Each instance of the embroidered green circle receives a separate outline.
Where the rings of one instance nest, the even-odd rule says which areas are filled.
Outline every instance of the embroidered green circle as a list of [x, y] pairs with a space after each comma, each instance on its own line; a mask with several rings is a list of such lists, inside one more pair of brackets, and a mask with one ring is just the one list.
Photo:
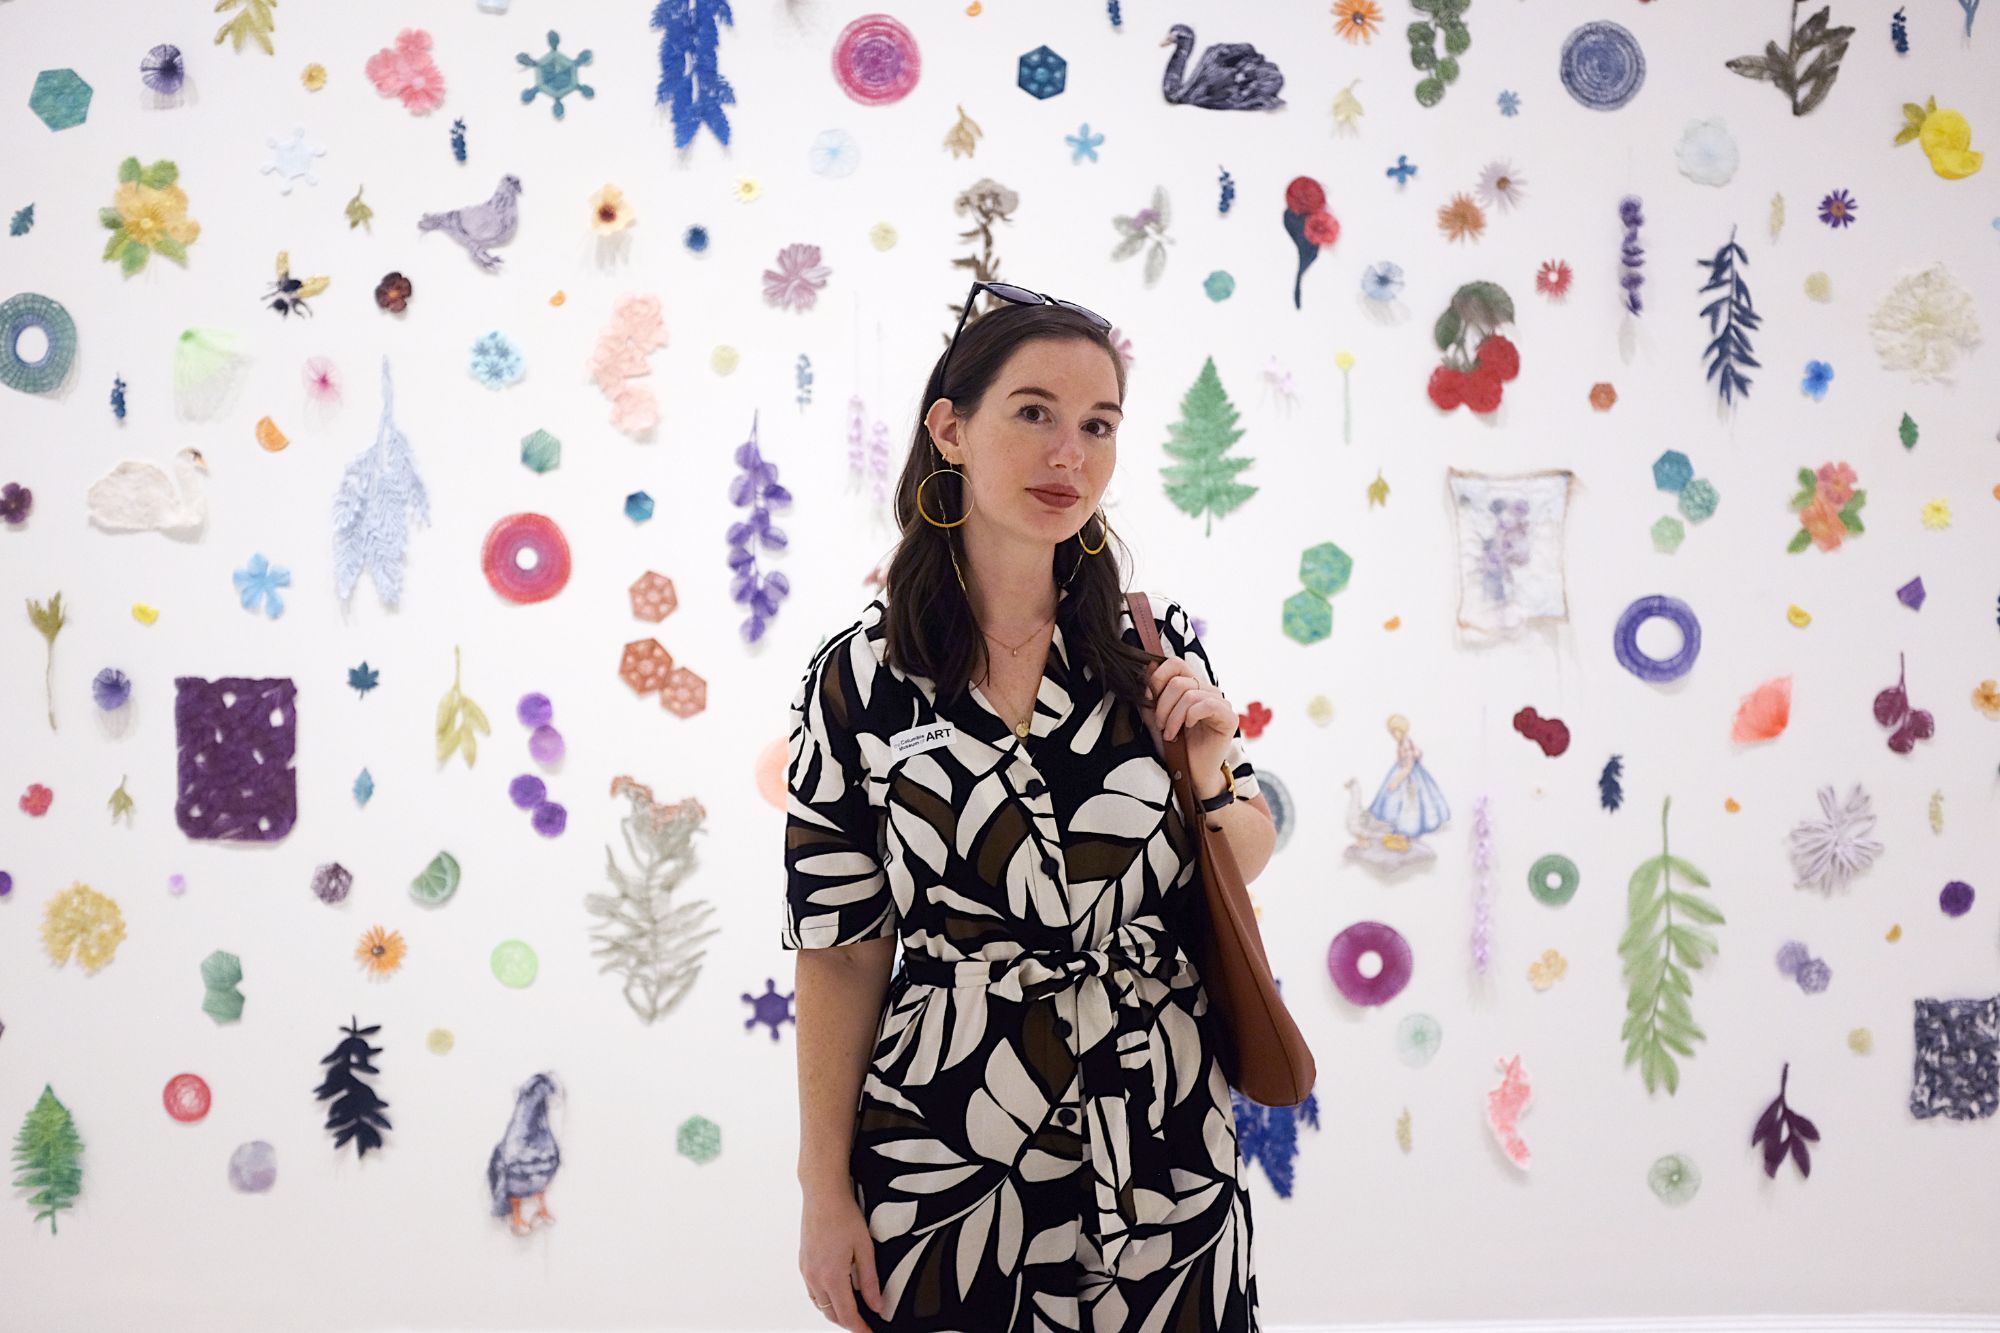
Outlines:
[[1657, 1160], [1648, 1173], [1648, 1184], [1662, 1201], [1671, 1205], [1681, 1205], [1691, 1200], [1699, 1190], [1700, 1176], [1693, 1162], [1678, 1154], [1670, 1154]]
[[[1579, 875], [1575, 863], [1562, 854], [1552, 853], [1544, 856], [1534, 863], [1529, 872], [1528, 879], [1530, 891], [1537, 900], [1548, 906], [1562, 906], [1570, 900], [1578, 887]], [[1549, 883], [1552, 876], [1556, 883]]]
[[490, 964], [494, 975], [502, 984], [515, 988], [524, 988], [534, 981], [538, 972], [538, 958], [533, 948], [523, 941], [514, 939], [505, 941], [495, 947], [491, 955]]
[[[47, 393], [57, 388], [68, 375], [78, 345], [74, 320], [60, 303], [37, 293], [21, 293], [0, 303], [0, 382], [25, 393]], [[32, 330], [41, 330], [48, 344], [38, 360], [30, 362], [23, 357], [19, 345], [24, 334]]]

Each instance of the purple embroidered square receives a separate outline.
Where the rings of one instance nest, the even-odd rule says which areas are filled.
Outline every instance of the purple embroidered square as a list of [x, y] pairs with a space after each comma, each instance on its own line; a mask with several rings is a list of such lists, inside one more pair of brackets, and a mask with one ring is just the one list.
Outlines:
[[292, 765], [296, 744], [295, 684], [289, 679], [177, 677], [175, 711], [178, 758], [176, 821], [190, 839], [262, 842], [282, 839], [296, 820], [296, 774]]
[[1990, 1117], [2000, 1105], [2000, 995], [1986, 999], [1914, 1000], [1916, 1060], [1910, 1106], [1913, 1116], [1922, 1119], [1939, 1115], [1966, 1120]]

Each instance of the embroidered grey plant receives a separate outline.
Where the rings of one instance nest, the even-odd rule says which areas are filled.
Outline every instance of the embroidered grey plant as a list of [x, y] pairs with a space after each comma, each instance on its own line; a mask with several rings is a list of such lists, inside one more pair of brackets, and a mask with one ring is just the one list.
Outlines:
[[1123, 238], [1109, 255], [1114, 260], [1125, 260], [1145, 248], [1144, 281], [1149, 287], [1163, 274], [1166, 258], [1165, 246], [1175, 240], [1166, 233], [1171, 221], [1169, 198], [1163, 186], [1156, 186], [1150, 206], [1139, 210], [1134, 215], [1116, 215], [1111, 222]]
[[1854, 876], [1868, 869], [1884, 845], [1865, 836], [1876, 822], [1868, 796], [1857, 783], [1845, 801], [1837, 801], [1832, 785], [1821, 787], [1818, 796], [1825, 818], [1804, 820], [1790, 832], [1791, 858], [1799, 887], [1815, 887], [1826, 893], [1846, 888]]
[[599, 972], [621, 972], [625, 977], [624, 996], [640, 1019], [650, 1024], [675, 1006], [696, 981], [706, 949], [696, 947], [720, 928], [701, 929], [713, 907], [706, 900], [674, 904], [672, 894], [696, 864], [692, 840], [706, 815], [699, 801], [692, 796], [670, 805], [657, 804], [649, 788], [626, 775], [612, 779], [611, 794], [625, 793], [633, 807], [621, 826], [633, 869], [623, 869], [607, 845], [607, 873], [618, 893], [585, 895], [585, 908], [603, 921], [591, 934], [597, 946], [592, 953], [606, 959]]

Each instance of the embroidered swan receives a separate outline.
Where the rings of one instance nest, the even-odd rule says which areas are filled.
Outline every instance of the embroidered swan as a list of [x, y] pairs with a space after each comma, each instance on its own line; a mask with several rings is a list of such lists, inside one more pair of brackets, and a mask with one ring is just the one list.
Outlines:
[[173, 458], [173, 478], [153, 463], [125, 460], [89, 486], [87, 500], [91, 520], [105, 529], [122, 532], [141, 531], [181, 532], [200, 529], [206, 521], [207, 506], [205, 491], [207, 466], [202, 453], [192, 447], [179, 450]]
[[1210, 45], [1203, 53], [1192, 74], [1181, 80], [1194, 40], [1194, 32], [1187, 24], [1174, 24], [1162, 45], [1176, 47], [1163, 73], [1162, 89], [1166, 102], [1223, 110], [1275, 109], [1286, 105], [1279, 95], [1285, 78], [1277, 65], [1263, 57], [1250, 43], [1223, 43]]

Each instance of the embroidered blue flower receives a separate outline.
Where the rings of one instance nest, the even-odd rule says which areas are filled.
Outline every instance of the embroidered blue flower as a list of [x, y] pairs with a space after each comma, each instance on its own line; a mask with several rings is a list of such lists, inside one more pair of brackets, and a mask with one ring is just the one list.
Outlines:
[[283, 603], [277, 590], [290, 585], [290, 573], [285, 567], [270, 564], [262, 553], [254, 554], [245, 569], [234, 572], [233, 579], [239, 591], [241, 606], [255, 612], [261, 600], [269, 618], [276, 618], [283, 613]]
[[1380, 303], [1386, 303], [1395, 300], [1404, 285], [1404, 273], [1398, 264], [1388, 261], [1369, 266], [1363, 273], [1361, 283], [1362, 291], [1369, 300]]
[[472, 375], [487, 387], [496, 389], [518, 381], [524, 372], [524, 363], [519, 349], [501, 333], [493, 330], [477, 340], [471, 350], [470, 368]]
[[694, 225], [687, 228], [684, 239], [687, 248], [692, 252], [699, 253], [705, 250], [709, 243], [709, 234], [705, 227], [698, 225]]
[[103, 710], [110, 711], [123, 707], [130, 698], [131, 682], [125, 673], [115, 668], [106, 667], [97, 674], [93, 681], [93, 696], [98, 706]]
[[809, 151], [809, 162], [814, 173], [831, 178], [841, 178], [852, 174], [859, 164], [859, 147], [853, 136], [842, 128], [824, 130], [817, 138]]
[[1820, 202], [1819, 219], [1831, 228], [1837, 230], [1852, 225], [1859, 206], [1847, 190], [1842, 189], [1830, 192]]
[[1817, 360], [1811, 360], [1806, 365], [1804, 378], [1801, 385], [1803, 391], [1817, 401], [1823, 399], [1834, 376], [1834, 368], [1828, 363]]
[[1512, 117], [1517, 115], [1520, 107], [1520, 99], [1518, 94], [1510, 90], [1504, 90], [1498, 94], [1498, 104], [1500, 112], [1505, 116]]
[[1105, 136], [1101, 133], [1093, 134], [1087, 122], [1081, 126], [1077, 134], [1064, 137], [1065, 141], [1072, 149], [1072, 164], [1083, 161], [1086, 157], [1093, 162], [1099, 161], [1096, 148], [1104, 142]]
[[1407, 185], [1408, 179], [1418, 172], [1417, 166], [1408, 162], [1406, 155], [1399, 155], [1396, 164], [1385, 170], [1385, 175], [1395, 178], [1399, 186]]

